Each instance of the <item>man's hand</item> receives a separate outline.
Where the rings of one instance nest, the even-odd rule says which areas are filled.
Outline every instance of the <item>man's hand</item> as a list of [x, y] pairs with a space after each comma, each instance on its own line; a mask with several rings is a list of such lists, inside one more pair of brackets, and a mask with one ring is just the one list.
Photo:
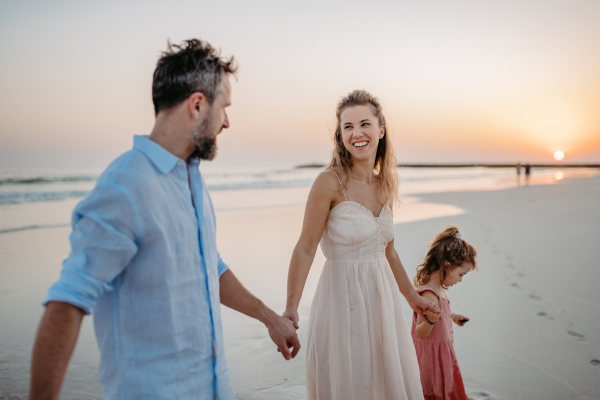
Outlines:
[[[283, 357], [287, 360], [294, 358], [298, 353], [301, 346], [298, 338], [294, 324], [290, 319], [282, 316], [275, 316], [266, 323], [270, 337], [277, 346], [277, 350], [282, 353]], [[290, 354], [290, 348], [292, 349]]]
[[286, 311], [281, 315], [286, 318], [287, 318], [293, 322], [295, 328], [299, 330], [299, 316], [297, 310], [293, 309], [286, 309]]
[[439, 314], [441, 310], [434, 304], [429, 300], [421, 296], [415, 291], [413, 295], [409, 298], [407, 300], [411, 308], [419, 315], [423, 316], [424, 311], [428, 311], [430, 313], [435, 314]]

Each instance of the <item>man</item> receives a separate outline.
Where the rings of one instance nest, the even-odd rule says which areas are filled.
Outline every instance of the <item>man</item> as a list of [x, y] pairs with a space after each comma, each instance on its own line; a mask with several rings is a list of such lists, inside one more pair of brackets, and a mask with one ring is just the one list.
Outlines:
[[296, 356], [300, 347], [293, 322], [277, 315], [245, 289], [221, 258], [216, 249], [215, 218], [209, 194], [198, 168], [200, 159], [212, 160], [216, 153], [216, 137], [229, 123], [225, 109], [231, 102], [231, 86], [229, 77], [237, 72], [234, 58], [224, 59], [206, 42], [192, 39], [179, 46], [171, 45], [158, 61], [153, 80], [153, 99], [156, 115], [155, 125], [149, 137], [135, 136], [133, 149], [116, 159], [99, 178], [93, 192], [75, 207], [72, 218], [71, 253], [64, 262], [60, 278], [49, 290], [33, 353], [30, 399], [57, 399], [66, 368], [76, 342], [83, 316], [94, 310], [94, 327], [101, 354], [99, 376], [104, 399], [233, 399], [234, 395], [223, 345], [220, 303], [259, 320], [265, 324], [272, 339], [287, 360]]

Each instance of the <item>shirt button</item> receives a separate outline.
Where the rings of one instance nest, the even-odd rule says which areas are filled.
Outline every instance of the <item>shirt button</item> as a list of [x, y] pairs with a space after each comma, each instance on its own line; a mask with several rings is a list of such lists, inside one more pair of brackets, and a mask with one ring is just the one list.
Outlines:
[[181, 161], [178, 161], [177, 164], [179, 166], [183, 165], [182, 164]]
[[186, 185], [183, 187], [187, 190], [188, 189], [188, 185]]

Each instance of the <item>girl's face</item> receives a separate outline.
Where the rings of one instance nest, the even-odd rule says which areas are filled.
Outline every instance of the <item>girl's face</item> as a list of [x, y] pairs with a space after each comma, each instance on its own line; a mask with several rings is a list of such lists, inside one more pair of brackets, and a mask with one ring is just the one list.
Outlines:
[[342, 140], [345, 147], [353, 157], [359, 160], [368, 160], [375, 157], [379, 141], [384, 135], [383, 127], [379, 125], [378, 118], [372, 113], [370, 105], [361, 105], [345, 108], [340, 115], [340, 123], [342, 134]]
[[469, 262], [465, 262], [459, 266], [450, 270], [447, 274], [445, 279], [443, 283], [444, 286], [449, 287], [454, 285], [457, 283], [462, 282], [462, 277], [473, 269], [473, 264]]

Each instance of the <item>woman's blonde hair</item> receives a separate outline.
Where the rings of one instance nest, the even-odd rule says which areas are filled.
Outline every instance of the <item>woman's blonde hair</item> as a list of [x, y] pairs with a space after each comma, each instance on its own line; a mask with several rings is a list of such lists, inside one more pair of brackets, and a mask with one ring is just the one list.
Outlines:
[[399, 203], [398, 191], [399, 185], [399, 180], [396, 168], [396, 158], [394, 154], [392, 142], [388, 134], [387, 125], [381, 104], [376, 97], [364, 90], [354, 90], [338, 102], [336, 109], [337, 124], [334, 135], [334, 148], [332, 152], [332, 158], [327, 168], [339, 167], [342, 175], [342, 182], [345, 187], [352, 164], [351, 155], [344, 145], [342, 138], [341, 115], [344, 110], [350, 107], [359, 106], [369, 106], [375, 117], [377, 117], [379, 125], [383, 128], [384, 136], [378, 144], [373, 170], [379, 181], [380, 187], [380, 196], [384, 203], [390, 202], [390, 209], [393, 210], [393, 203]]
[[443, 284], [448, 272], [466, 262], [470, 262], [473, 266], [473, 270], [477, 270], [476, 257], [477, 253], [474, 247], [463, 239], [462, 239], [457, 226], [449, 226], [445, 230], [438, 234], [431, 245], [423, 263], [417, 267], [417, 272], [414, 278], [414, 285], [417, 287], [424, 285], [430, 280], [432, 272], [440, 271], [440, 282], [443, 288], [448, 289]]

